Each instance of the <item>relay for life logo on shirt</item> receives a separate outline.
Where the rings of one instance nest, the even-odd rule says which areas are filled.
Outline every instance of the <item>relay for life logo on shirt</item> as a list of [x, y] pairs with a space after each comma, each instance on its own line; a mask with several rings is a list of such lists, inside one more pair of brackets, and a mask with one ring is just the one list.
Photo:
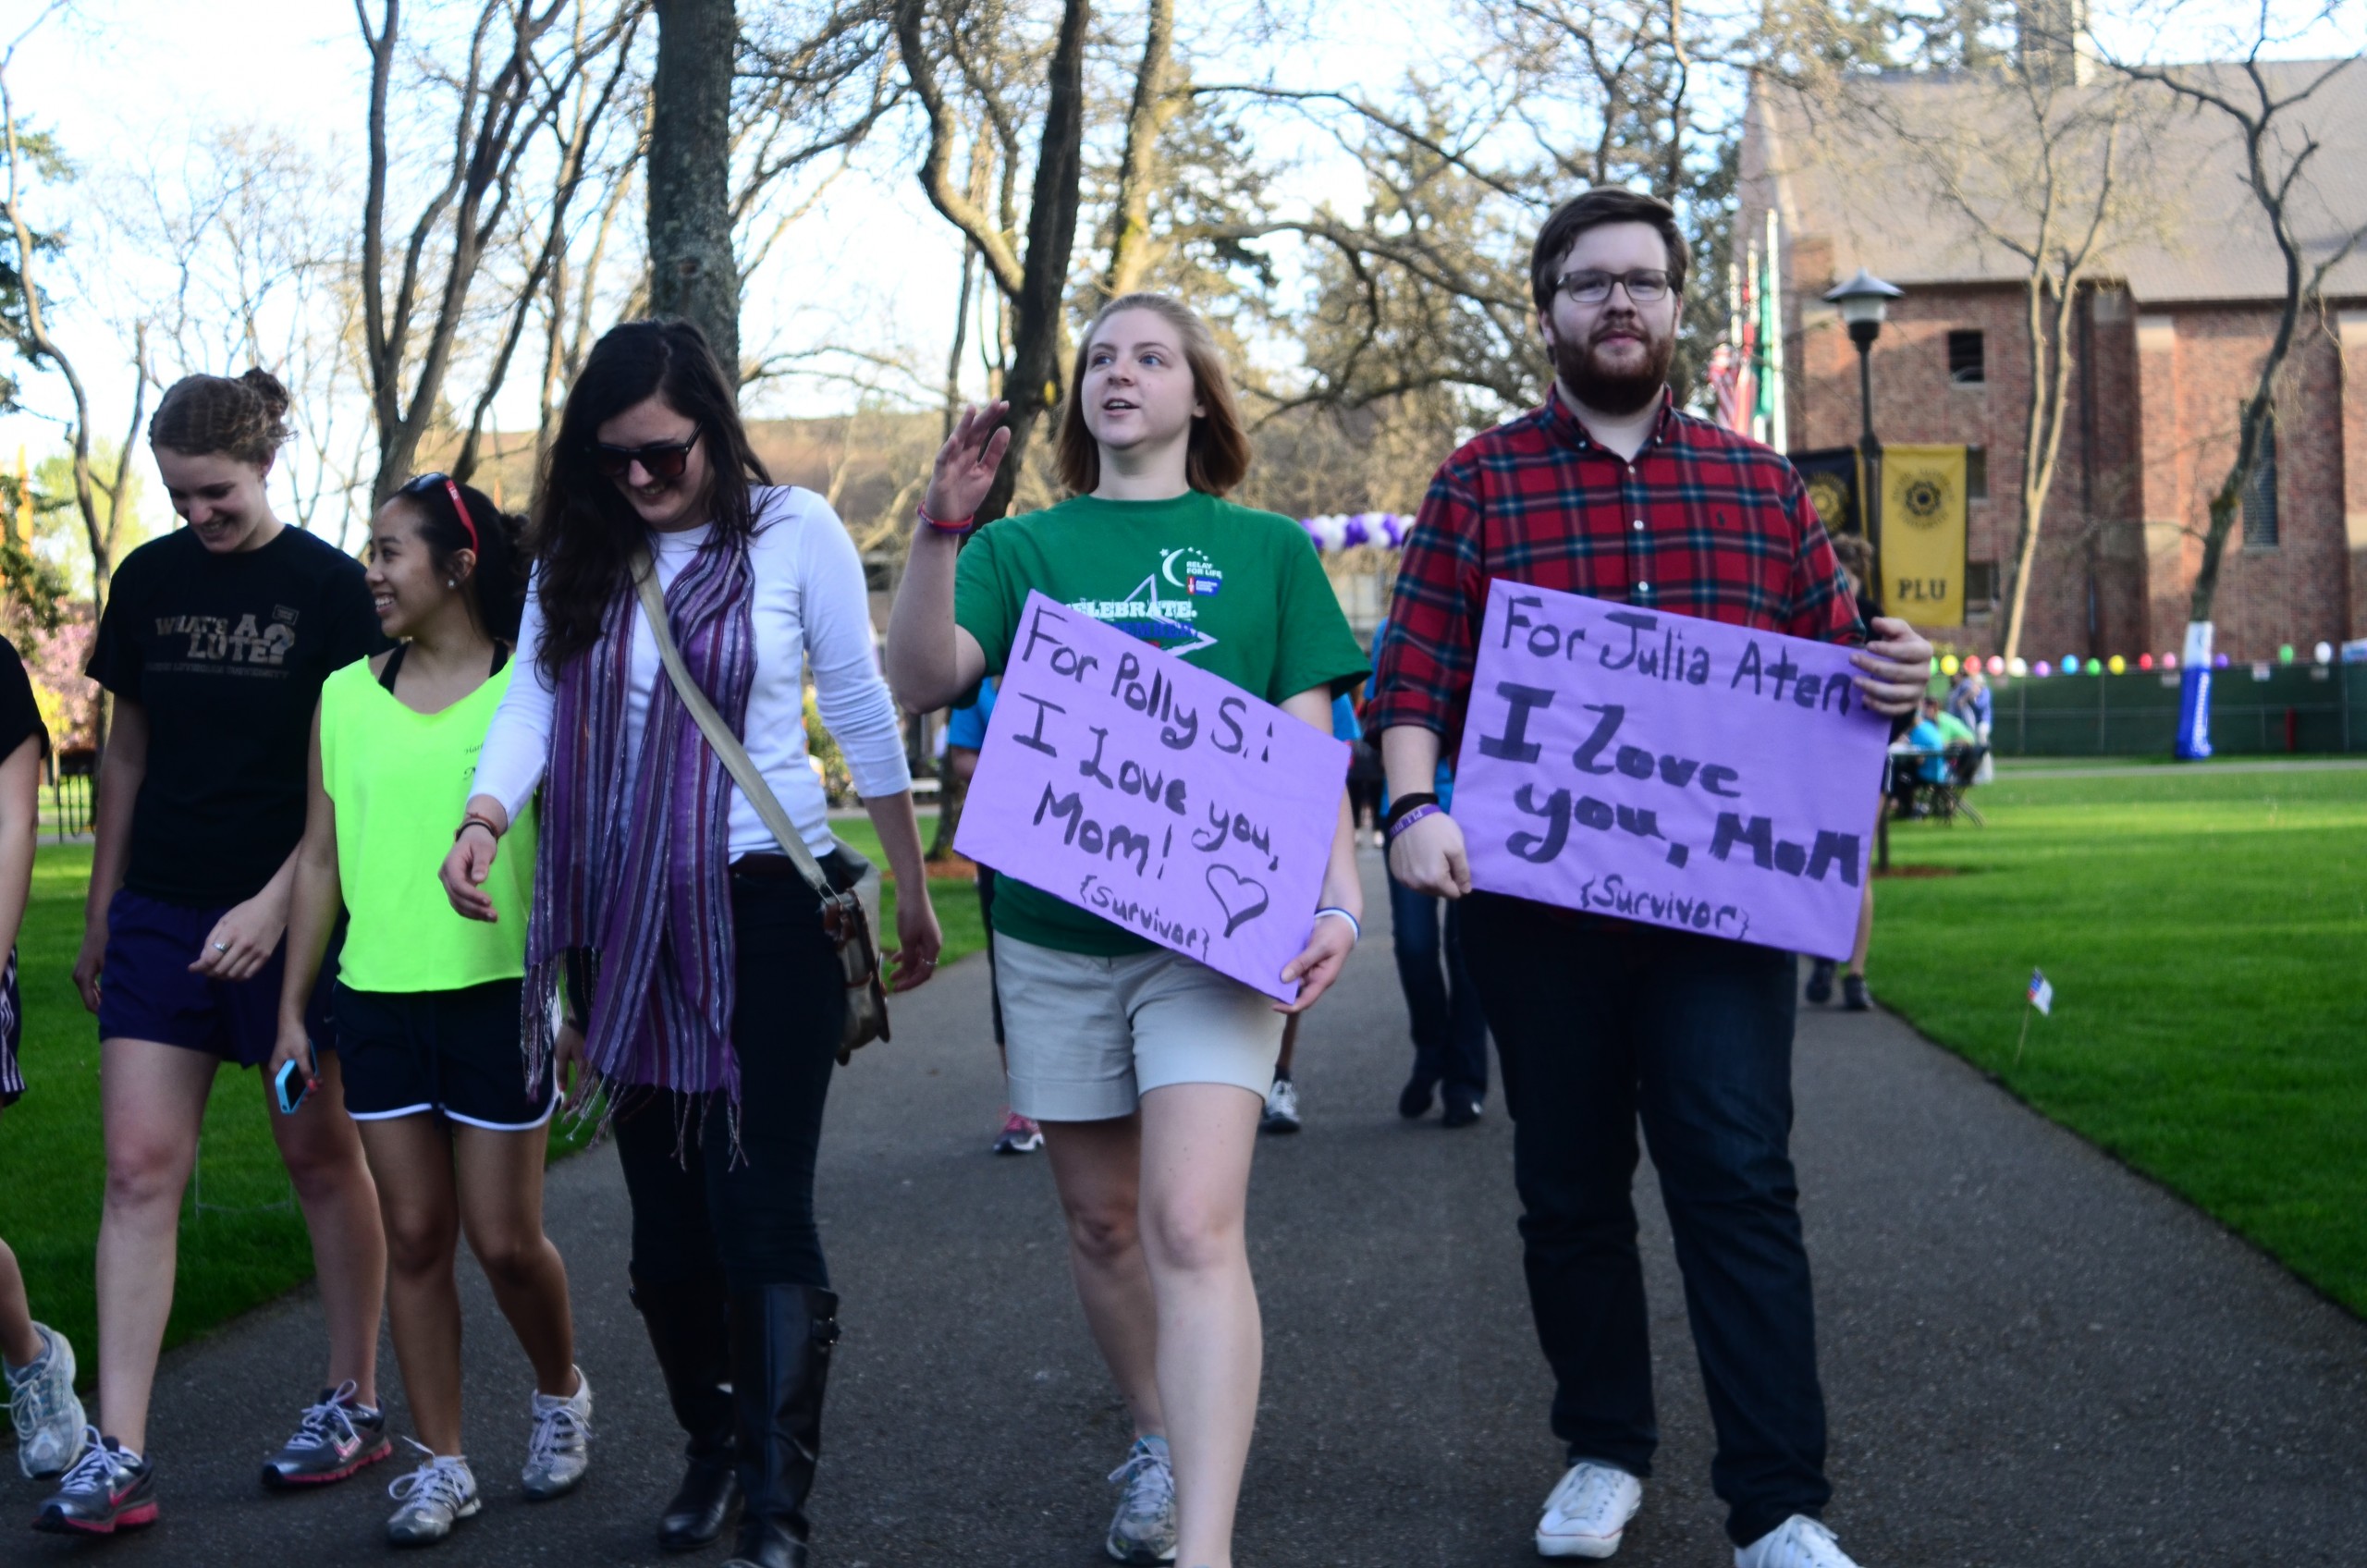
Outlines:
[[[1198, 598], [1213, 597], [1221, 591], [1224, 574], [1198, 547], [1159, 548], [1159, 563], [1125, 598], [1115, 600], [1074, 599], [1067, 607], [1166, 652], [1180, 655], [1216, 645], [1218, 638], [1197, 628]], [[1165, 596], [1169, 589], [1180, 593], [1180, 597]]]

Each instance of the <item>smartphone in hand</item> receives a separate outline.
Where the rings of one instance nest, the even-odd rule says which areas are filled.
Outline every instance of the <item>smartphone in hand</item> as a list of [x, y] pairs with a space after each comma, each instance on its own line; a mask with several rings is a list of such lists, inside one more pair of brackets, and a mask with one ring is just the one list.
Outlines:
[[306, 1061], [301, 1063], [292, 1058], [284, 1064], [274, 1079], [274, 1088], [278, 1109], [282, 1115], [293, 1115], [311, 1094], [317, 1072], [317, 1057], [308, 1047]]

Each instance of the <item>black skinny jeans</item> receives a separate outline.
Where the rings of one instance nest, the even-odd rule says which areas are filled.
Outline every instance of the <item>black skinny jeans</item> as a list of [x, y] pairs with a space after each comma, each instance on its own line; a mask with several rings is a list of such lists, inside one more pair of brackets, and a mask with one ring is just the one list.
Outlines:
[[634, 1092], [615, 1121], [615, 1135], [632, 1207], [632, 1274], [648, 1284], [686, 1282], [721, 1270], [732, 1291], [788, 1283], [829, 1289], [828, 1276], [812, 1211], [816, 1161], [846, 1004], [839, 963], [821, 925], [818, 899], [803, 880], [760, 880], [737, 872], [732, 876], [736, 987], [732, 1034], [741, 1073], [737, 1159], [733, 1154], [729, 1097], [717, 1091], [691, 1105], [671, 1092]]
[[1657, 1443], [1646, 1305], [1632, 1195], [1639, 1119], [1661, 1184], [1717, 1441], [1711, 1474], [1735, 1543], [1746, 1546], [1797, 1513], [1816, 1517], [1828, 1501], [1825, 1410], [1817, 1370], [1812, 1292], [1788, 1146], [1797, 962], [1792, 954], [1669, 929], [1593, 924], [1517, 899], [1475, 892], [1465, 900], [1466, 957], [1499, 1046], [1507, 1109], [1515, 1124], [1515, 1165], [1532, 1317], [1557, 1384], [1551, 1424], [1569, 1454], [1647, 1475]]

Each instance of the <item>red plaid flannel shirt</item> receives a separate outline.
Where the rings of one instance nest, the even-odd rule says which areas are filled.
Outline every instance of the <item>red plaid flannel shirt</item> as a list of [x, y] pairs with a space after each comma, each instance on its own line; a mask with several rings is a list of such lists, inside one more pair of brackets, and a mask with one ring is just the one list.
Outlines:
[[1438, 471], [1407, 541], [1378, 665], [1376, 695], [1363, 720], [1369, 734], [1398, 725], [1418, 725], [1441, 733], [1450, 757], [1460, 737], [1490, 577], [1818, 640], [1863, 642], [1865, 631], [1823, 529], [1790, 461], [1769, 447], [1667, 405], [1632, 464], [1590, 438], [1555, 391], [1543, 407], [1482, 434], [1456, 451]]

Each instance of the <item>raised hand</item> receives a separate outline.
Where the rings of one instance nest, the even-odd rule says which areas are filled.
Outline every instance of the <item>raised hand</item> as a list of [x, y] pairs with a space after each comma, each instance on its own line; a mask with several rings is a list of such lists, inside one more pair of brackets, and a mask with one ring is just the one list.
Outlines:
[[1000, 423], [1010, 409], [1007, 401], [998, 400], [985, 406], [967, 406], [937, 456], [924, 507], [930, 516], [941, 522], [951, 523], [973, 517], [985, 500], [1011, 443], [1012, 432]]

